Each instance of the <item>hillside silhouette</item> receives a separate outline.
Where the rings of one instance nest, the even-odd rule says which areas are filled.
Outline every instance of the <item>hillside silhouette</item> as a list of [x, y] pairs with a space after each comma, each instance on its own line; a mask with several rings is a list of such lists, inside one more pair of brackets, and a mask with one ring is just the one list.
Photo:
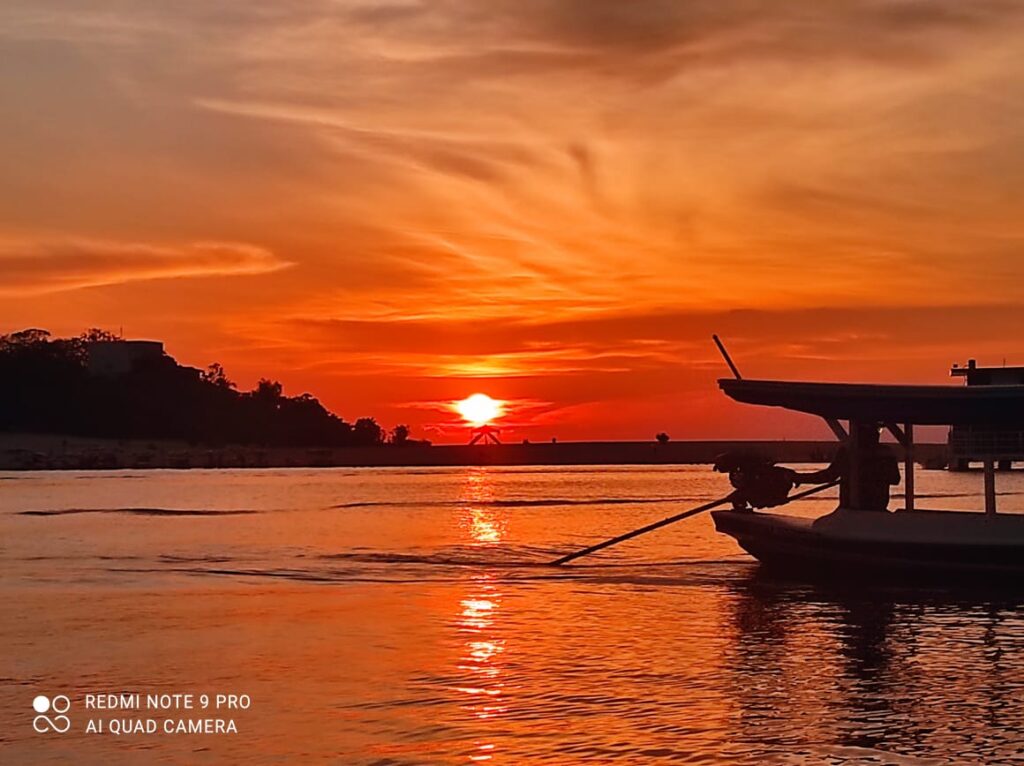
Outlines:
[[[360, 418], [351, 424], [328, 410], [313, 395], [285, 396], [281, 383], [263, 378], [252, 391], [238, 391], [219, 364], [212, 364], [205, 370], [180, 365], [163, 351], [162, 343], [150, 341], [127, 341], [103, 330], [91, 330], [75, 338], [54, 338], [46, 330], [31, 329], [0, 336], [0, 431], [44, 433], [122, 439], [169, 439], [208, 444], [255, 444], [273, 446], [369, 446], [387, 443], [387, 435], [373, 418]], [[398, 427], [393, 440], [399, 444], [408, 442], [408, 428]]]

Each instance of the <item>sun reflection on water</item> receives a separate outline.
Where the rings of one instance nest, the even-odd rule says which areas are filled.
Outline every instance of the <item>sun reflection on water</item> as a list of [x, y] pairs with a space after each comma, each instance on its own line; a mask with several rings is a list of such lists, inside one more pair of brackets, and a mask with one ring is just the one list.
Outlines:
[[[456, 625], [464, 640], [457, 668], [468, 680], [455, 690], [467, 696], [463, 711], [482, 722], [500, 716], [508, 711], [504, 698], [505, 688], [500, 661], [505, 649], [505, 640], [498, 633], [496, 621], [500, 608], [502, 596], [491, 575], [485, 573], [473, 576], [471, 593], [460, 601], [461, 610]], [[468, 758], [474, 762], [484, 762], [492, 759], [495, 747], [493, 742], [478, 740]]]
[[468, 473], [460, 494], [460, 500], [464, 508], [464, 515], [460, 520], [460, 524], [468, 533], [474, 544], [487, 545], [501, 542], [505, 537], [507, 517], [504, 509], [495, 508], [492, 504], [494, 500], [494, 487], [492, 478], [485, 469], [478, 469]]

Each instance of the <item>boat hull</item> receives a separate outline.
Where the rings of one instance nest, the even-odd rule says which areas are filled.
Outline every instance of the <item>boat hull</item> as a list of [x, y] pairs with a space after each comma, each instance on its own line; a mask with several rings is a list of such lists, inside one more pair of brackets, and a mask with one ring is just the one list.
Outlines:
[[733, 537], [741, 547], [769, 569], [811, 579], [857, 579], [866, 577], [903, 578], [909, 576], [950, 580], [969, 578], [987, 580], [1002, 586], [1016, 581], [1024, 585], [1024, 516], [926, 511], [888, 513], [840, 510], [816, 520], [800, 519], [776, 514], [718, 511], [712, 514], [717, 530]]

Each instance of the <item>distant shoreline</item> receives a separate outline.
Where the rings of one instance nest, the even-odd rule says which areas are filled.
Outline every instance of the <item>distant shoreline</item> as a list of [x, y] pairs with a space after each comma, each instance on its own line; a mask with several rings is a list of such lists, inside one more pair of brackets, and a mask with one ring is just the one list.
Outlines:
[[[236, 446], [200, 446], [177, 442], [113, 440], [38, 434], [0, 434], [0, 470], [84, 470], [318, 467], [416, 467], [477, 466], [710, 464], [722, 452], [739, 449], [754, 449], [782, 463], [818, 463], [830, 460], [838, 444], [834, 441], [713, 440], [657, 442], [574, 442], [484, 445], [424, 445], [327, 448]], [[918, 462], [940, 462], [946, 458], [946, 444], [920, 444], [915, 447]]]

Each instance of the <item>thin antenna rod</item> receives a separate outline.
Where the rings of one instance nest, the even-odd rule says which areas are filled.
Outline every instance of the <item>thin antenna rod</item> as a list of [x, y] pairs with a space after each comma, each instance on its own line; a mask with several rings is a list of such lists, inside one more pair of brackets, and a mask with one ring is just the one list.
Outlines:
[[713, 334], [712, 337], [717, 347], [736, 379], [739, 380], [743, 378], [740, 373], [717, 334]]
[[[713, 333], [712, 337], [722, 356], [737, 380], [742, 380], [742, 377], [723, 344], [717, 335]], [[825, 421], [836, 437], [841, 442], [845, 442], [849, 435], [840, 422], [835, 418], [826, 417], [822, 416]]]

